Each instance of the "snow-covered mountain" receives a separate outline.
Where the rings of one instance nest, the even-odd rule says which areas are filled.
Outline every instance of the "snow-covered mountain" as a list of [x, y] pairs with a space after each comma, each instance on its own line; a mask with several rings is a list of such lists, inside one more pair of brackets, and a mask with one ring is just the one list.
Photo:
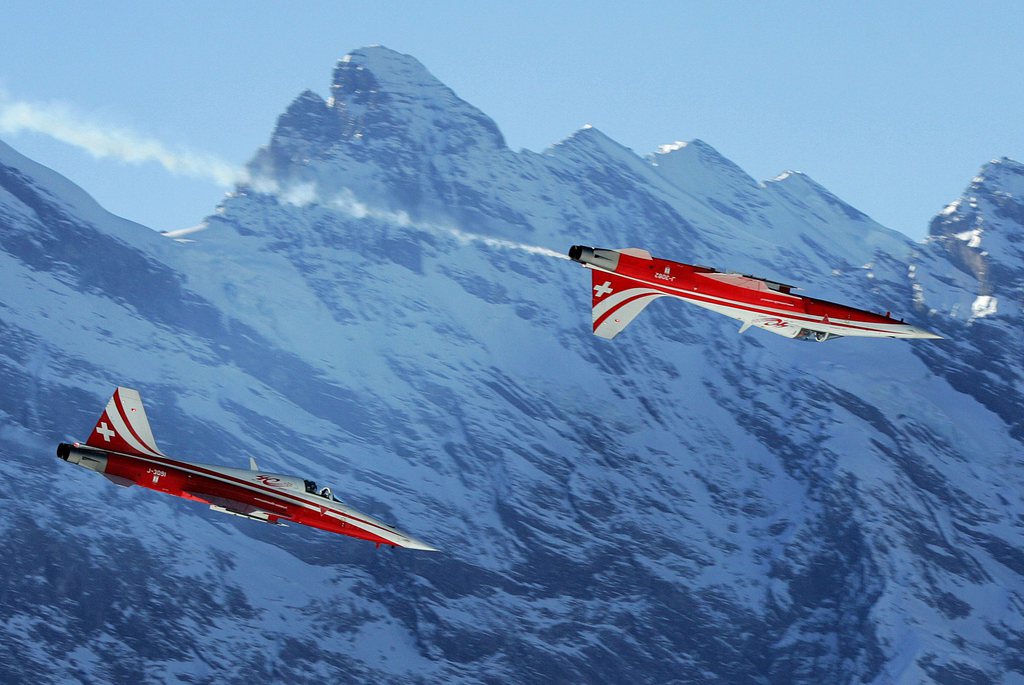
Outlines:
[[[881, 226], [799, 172], [759, 184], [704, 142], [675, 143], [642, 157], [588, 126], [543, 153], [508, 150], [495, 124], [406, 56], [376, 46], [353, 52], [337, 63], [328, 99], [301, 93], [248, 166], [248, 179], [194, 233], [164, 236], [108, 214], [71, 183], [0, 144], [0, 470], [5, 480], [0, 593], [0, 682], [428, 682], [959, 683], [1024, 682], [1024, 592], [1021, 308], [1024, 268], [1024, 167], [1008, 159], [990, 163], [918, 244]], [[266, 469], [310, 475], [370, 514], [391, 521], [444, 550], [436, 555], [394, 551], [305, 529], [259, 526], [135, 488], [123, 490], [53, 457], [56, 442], [88, 431], [115, 384], [140, 388], [160, 445], [172, 455], [238, 466], [254, 455]], [[658, 301], [612, 343], [590, 335], [589, 275], [554, 254], [576, 244], [647, 247], [666, 257], [752, 272], [803, 285], [808, 293], [894, 314], [947, 336], [945, 341], [792, 342], [676, 302]]]

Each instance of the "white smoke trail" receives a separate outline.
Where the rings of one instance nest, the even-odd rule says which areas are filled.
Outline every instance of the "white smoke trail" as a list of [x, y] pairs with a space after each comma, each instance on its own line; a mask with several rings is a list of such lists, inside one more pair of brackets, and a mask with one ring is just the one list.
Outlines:
[[284, 203], [299, 206], [318, 203], [356, 218], [371, 218], [400, 226], [411, 227], [449, 235], [463, 243], [475, 242], [497, 249], [515, 250], [542, 256], [567, 259], [566, 255], [546, 248], [478, 234], [439, 224], [412, 221], [407, 213], [374, 208], [360, 201], [348, 190], [325, 202], [320, 199], [315, 184], [305, 183], [283, 186], [273, 179], [251, 178], [245, 171], [213, 155], [185, 148], [172, 149], [161, 142], [133, 131], [88, 120], [61, 103], [41, 103], [10, 99], [5, 93], [0, 92], [0, 133], [16, 134], [28, 131], [42, 134], [81, 149], [98, 158], [111, 158], [128, 164], [157, 163], [172, 174], [210, 181], [228, 189], [238, 184], [246, 184], [256, 192], [275, 196]]
[[326, 203], [328, 207], [344, 213], [355, 218], [372, 218], [403, 227], [410, 227], [435, 233], [446, 234], [464, 244], [471, 243], [480, 243], [496, 249], [515, 250], [537, 255], [568, 260], [568, 256], [547, 248], [469, 232], [449, 226], [428, 222], [415, 222], [403, 211], [397, 212], [373, 208], [358, 200], [350, 190], [345, 189], [342, 194]]
[[465, 232], [454, 228], [441, 228], [463, 242], [478, 242], [494, 248], [516, 250], [537, 255], [568, 260], [568, 255], [544, 247], [532, 245]]
[[0, 93], [0, 133], [17, 134], [27, 131], [43, 134], [81, 149], [98, 158], [111, 158], [128, 164], [157, 163], [172, 174], [211, 181], [222, 187], [230, 187], [245, 178], [244, 172], [233, 165], [210, 154], [182, 148], [172, 149], [160, 142], [125, 128], [114, 127], [89, 120], [71, 111], [67, 106], [60, 103], [39, 103], [9, 99], [5, 94]]

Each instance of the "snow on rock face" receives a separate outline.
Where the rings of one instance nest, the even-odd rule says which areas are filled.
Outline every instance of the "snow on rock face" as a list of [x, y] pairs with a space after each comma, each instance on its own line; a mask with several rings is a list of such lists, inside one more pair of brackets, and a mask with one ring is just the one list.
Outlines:
[[278, 122], [270, 144], [251, 161], [247, 170], [254, 179], [273, 179], [273, 187], [311, 186], [325, 202], [351, 190], [362, 200], [385, 206], [396, 195], [403, 205], [433, 216], [444, 206], [433, 196], [458, 194], [468, 186], [459, 179], [442, 181], [438, 176], [458, 159], [484, 171], [492, 157], [508, 150], [495, 123], [476, 108], [458, 98], [449, 88], [438, 81], [414, 58], [379, 46], [354, 51], [337, 62], [326, 103], [309, 91], [300, 95]]
[[684, 189], [702, 186], [711, 191], [738, 186], [742, 188], [756, 189], [759, 185], [749, 175], [701, 139], [688, 142], [678, 141], [674, 143], [660, 146], [655, 155], [649, 158], [659, 171], [676, 184]]
[[327, 103], [319, 95], [307, 89], [297, 97], [279, 119], [271, 145], [276, 154], [285, 158], [292, 163], [303, 163], [300, 153], [315, 154], [320, 150], [328, 149], [343, 136], [343, 125]]
[[[410, 57], [370, 47], [341, 61], [332, 100], [302, 93], [249, 167], [264, 184], [241, 187], [183, 244], [105, 214], [72, 185], [2, 147], [0, 184], [0, 471], [8, 481], [1, 591], [0, 680], [194, 681], [555, 682], [999, 682], [1019, 677], [1024, 571], [1019, 542], [1024, 474], [1016, 456], [1024, 439], [1021, 353], [1008, 333], [1020, 322], [1005, 296], [980, 301], [976, 280], [934, 241], [918, 246], [876, 224], [802, 175], [759, 185], [700, 142], [645, 159], [589, 127], [541, 154], [510, 152], [480, 121], [449, 138], [448, 129], [477, 117]], [[159, 441], [170, 454], [234, 466], [254, 455], [264, 468], [314, 477], [369, 514], [393, 521], [444, 550], [438, 555], [375, 552], [372, 546], [294, 527], [283, 530], [228, 518], [148, 492], [124, 491], [52, 457], [54, 441], [87, 429], [118, 382], [140, 387]], [[898, 315], [947, 335], [946, 341], [798, 343], [753, 330], [739, 337], [732, 321], [677, 303], [657, 301], [613, 343], [590, 334], [588, 274], [574, 264], [514, 245], [558, 249], [581, 242], [610, 247], [645, 246], [656, 254], [797, 281], [807, 292]], [[937, 297], [966, 301], [966, 317], [937, 305]]]
[[426, 151], [438, 154], [451, 154], [471, 145], [483, 144], [503, 149], [504, 140], [493, 121], [481, 112], [456, 96], [449, 88], [437, 80], [415, 59], [380, 46], [354, 51], [340, 60], [335, 68], [331, 88], [331, 105], [346, 124], [346, 134], [353, 137], [362, 136], [420, 147], [431, 143], [438, 147]]
[[991, 162], [982, 168], [958, 201], [950, 205], [931, 222], [928, 240], [945, 253], [963, 270], [976, 278], [983, 294], [990, 294], [1001, 288], [1021, 290], [1024, 286], [1024, 164], [1003, 157]]
[[945, 314], [939, 332], [957, 340], [960, 353], [954, 357], [942, 357], [922, 348], [920, 355], [934, 372], [943, 376], [958, 390], [970, 394], [1004, 419], [1013, 435], [1024, 436], [1024, 412], [1019, 396], [1022, 374], [1017, 361], [1024, 356], [1024, 338], [1019, 334], [1024, 324], [1024, 164], [1002, 157], [983, 166], [959, 199], [951, 203], [931, 221], [929, 236], [912, 258], [916, 270], [915, 285], [921, 307]]
[[[933, 308], [944, 310], [960, 318], [968, 319], [996, 314], [994, 303], [1000, 301], [999, 317], [1018, 317], [1024, 302], [1024, 165], [1006, 158], [991, 161], [981, 169], [959, 199], [951, 203], [932, 220], [926, 245], [921, 251], [921, 260], [950, 261], [958, 270], [944, 278], [922, 283], [922, 288], [930, 293], [924, 300]], [[947, 287], [953, 281], [958, 286], [952, 290]]]

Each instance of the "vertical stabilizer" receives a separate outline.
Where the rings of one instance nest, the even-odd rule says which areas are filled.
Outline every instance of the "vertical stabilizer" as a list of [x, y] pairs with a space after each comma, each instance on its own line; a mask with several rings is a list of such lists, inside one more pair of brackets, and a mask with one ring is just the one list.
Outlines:
[[658, 290], [615, 274], [592, 268], [592, 319], [594, 335], [608, 339], [613, 338], [627, 326], [652, 300], [666, 295]]
[[146, 456], [164, 456], [157, 446], [139, 393], [134, 389], [118, 387], [109, 401], [106, 408], [86, 442], [90, 446], [131, 454]]

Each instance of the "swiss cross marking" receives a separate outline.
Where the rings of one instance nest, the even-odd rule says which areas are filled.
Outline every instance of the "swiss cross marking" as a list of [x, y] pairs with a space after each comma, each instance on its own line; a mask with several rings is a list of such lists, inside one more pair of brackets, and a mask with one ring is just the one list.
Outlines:
[[602, 284], [593, 288], [595, 295], [599, 298], [612, 292], [613, 292], [610, 281], [607, 281]]
[[115, 431], [109, 428], [106, 422], [101, 422], [99, 426], [94, 430], [98, 433], [104, 438], [105, 442], [110, 442], [111, 437], [112, 437], [116, 434]]

